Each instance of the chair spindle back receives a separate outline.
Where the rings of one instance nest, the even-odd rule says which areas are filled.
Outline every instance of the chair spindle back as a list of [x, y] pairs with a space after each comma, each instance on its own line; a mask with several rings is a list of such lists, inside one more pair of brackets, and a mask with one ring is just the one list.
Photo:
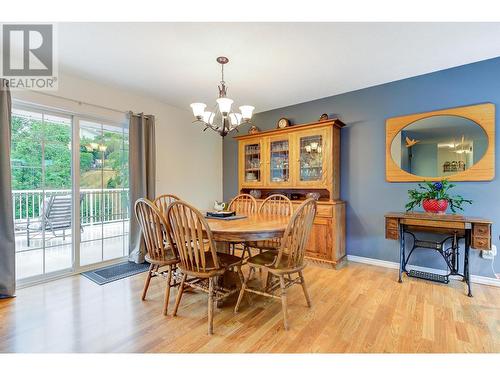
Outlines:
[[283, 195], [279, 194], [273, 194], [266, 198], [261, 204], [258, 211], [260, 213], [288, 216], [290, 216], [293, 212], [293, 207], [292, 203], [289, 198]]
[[176, 201], [181, 200], [178, 196], [170, 194], [164, 194], [155, 198], [154, 203], [156, 205], [163, 215], [166, 215], [167, 210], [170, 204], [171, 204]]
[[288, 259], [286, 267], [292, 269], [301, 267], [303, 265], [305, 253], [305, 248], [311, 231], [317, 208], [316, 200], [312, 198], [309, 198], [301, 204], [292, 216], [282, 239], [278, 255], [275, 260], [275, 265], [279, 265], [282, 258], [286, 254]]
[[[180, 267], [185, 271], [190, 271], [196, 273], [207, 273], [220, 268], [216, 251], [215, 243], [213, 239], [212, 233], [207, 222], [201, 213], [197, 209], [185, 202], [181, 201], [176, 201], [171, 204], [167, 210], [168, 232], [170, 239], [177, 251], [180, 259]], [[208, 242], [203, 240], [208, 238]]]
[[161, 261], [167, 258], [172, 249], [166, 244], [169, 244], [168, 237], [166, 231], [167, 227], [167, 223], [163, 215], [154, 203], [144, 198], [140, 198], [135, 203], [134, 209], [137, 220], [141, 228], [148, 255], [151, 259]]
[[248, 214], [255, 213], [257, 208], [257, 203], [256, 199], [252, 196], [248, 194], [239, 194], [231, 201], [228, 207], [228, 210], [243, 214]]

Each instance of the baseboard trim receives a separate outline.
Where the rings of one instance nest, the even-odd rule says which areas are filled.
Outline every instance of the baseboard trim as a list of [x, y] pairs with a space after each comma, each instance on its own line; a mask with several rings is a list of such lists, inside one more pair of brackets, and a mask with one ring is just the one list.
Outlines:
[[[388, 268], [395, 269], [399, 269], [399, 263], [395, 262], [381, 260], [377, 259], [358, 256], [352, 255], [347, 255], [347, 260], [352, 262], [368, 264]], [[493, 278], [476, 275], [471, 275], [471, 282], [478, 284], [500, 287], [500, 279]], [[408, 265], [408, 268], [420, 271], [427, 272], [442, 274], [444, 270], [441, 270], [430, 268], [411, 265]]]

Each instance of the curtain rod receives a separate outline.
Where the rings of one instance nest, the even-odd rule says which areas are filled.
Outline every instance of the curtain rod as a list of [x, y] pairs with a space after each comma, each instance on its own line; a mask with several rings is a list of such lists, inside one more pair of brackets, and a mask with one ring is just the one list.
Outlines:
[[148, 120], [149, 116], [145, 116], [141, 112], [140, 114], [136, 114], [129, 110], [128, 111], [122, 110], [117, 109], [105, 106], [95, 104], [70, 98], [65, 97], [53, 94], [51, 94], [44, 92], [32, 90], [28, 90], [31, 92], [59, 99], [62, 99], [68, 101], [73, 102], [79, 105], [83, 105], [92, 106], [98, 108], [115, 112], [127, 115], [128, 116], [134, 116], [139, 117], [143, 116]]

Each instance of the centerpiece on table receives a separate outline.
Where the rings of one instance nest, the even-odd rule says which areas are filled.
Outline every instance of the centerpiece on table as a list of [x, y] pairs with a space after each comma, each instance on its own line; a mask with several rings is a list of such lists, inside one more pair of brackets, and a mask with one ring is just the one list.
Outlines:
[[468, 200], [459, 195], [450, 195], [448, 191], [456, 185], [446, 180], [443, 180], [439, 182], [424, 182], [423, 184], [419, 183], [417, 189], [408, 190], [409, 197], [409, 201], [405, 206], [406, 210], [409, 211], [418, 206], [422, 206], [425, 211], [427, 212], [439, 214], [444, 214], [449, 206], [453, 213], [456, 213], [456, 210], [463, 210], [462, 204], [466, 203], [471, 204], [472, 200]]

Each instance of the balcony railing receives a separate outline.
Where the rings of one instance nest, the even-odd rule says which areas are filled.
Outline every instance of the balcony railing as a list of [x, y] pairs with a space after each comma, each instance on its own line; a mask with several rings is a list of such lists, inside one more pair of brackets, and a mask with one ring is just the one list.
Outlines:
[[[113, 189], [80, 189], [80, 217], [82, 226], [91, 225], [95, 223], [104, 223], [129, 219], [129, 188], [115, 188]], [[33, 219], [40, 217], [44, 200], [54, 195], [70, 195], [72, 192], [68, 189], [55, 189], [51, 190], [13, 190], [12, 195], [14, 220], [17, 228], [23, 227], [23, 224], [27, 222], [28, 218]]]

